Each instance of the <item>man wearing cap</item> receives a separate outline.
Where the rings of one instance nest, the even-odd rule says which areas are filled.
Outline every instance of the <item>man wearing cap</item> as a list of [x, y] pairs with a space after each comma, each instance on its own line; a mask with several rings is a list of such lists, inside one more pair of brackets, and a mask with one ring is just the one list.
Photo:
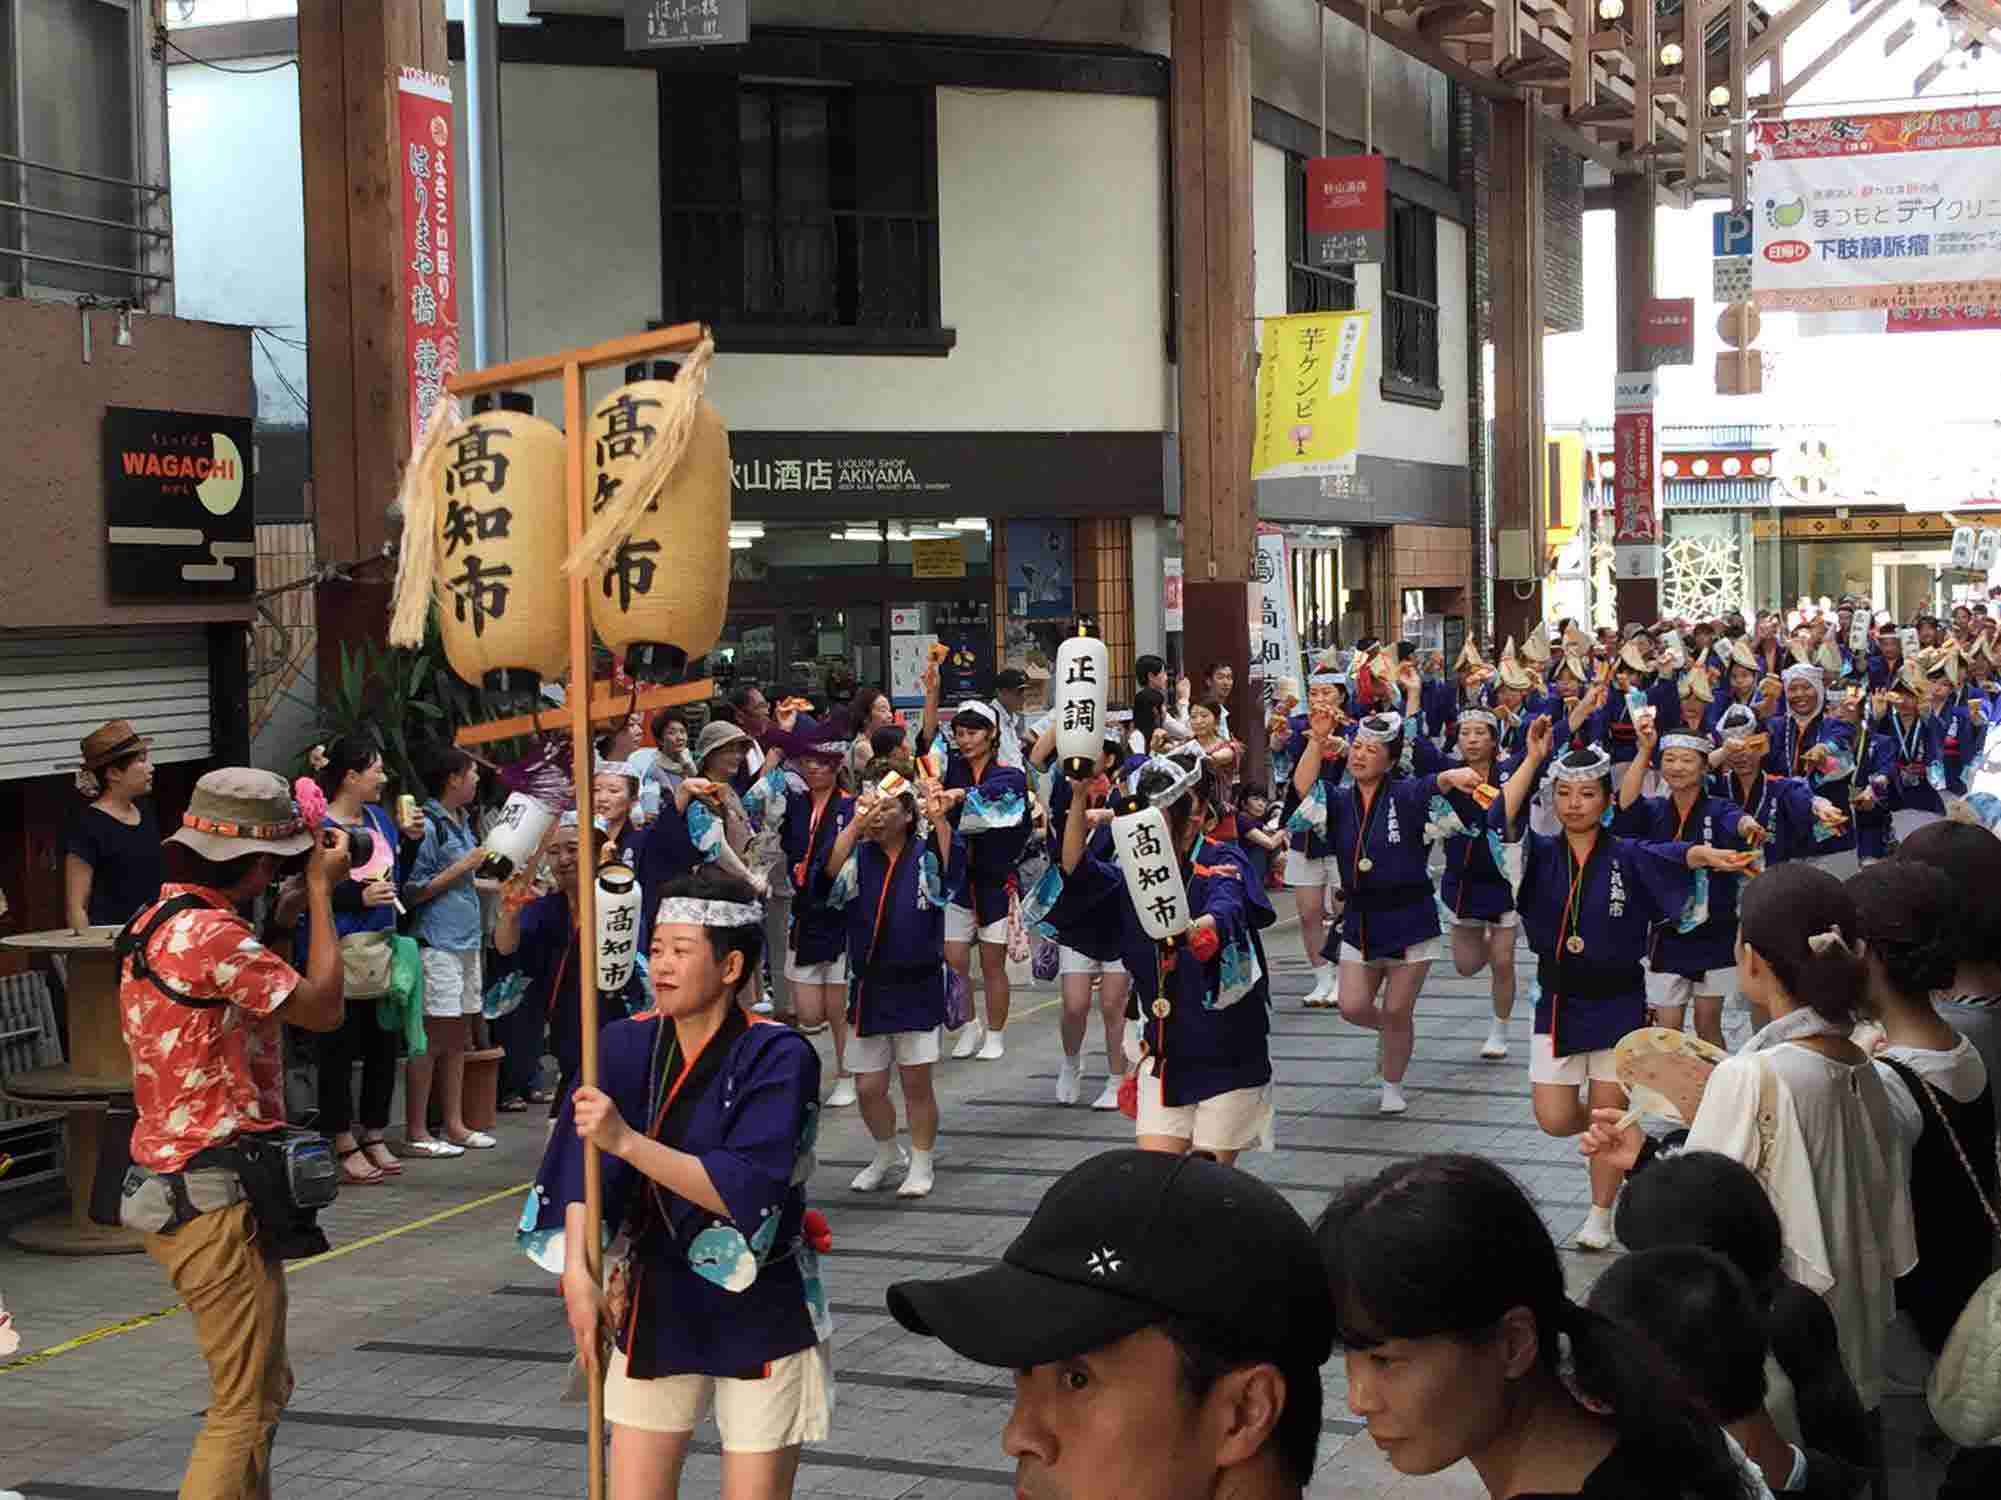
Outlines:
[[[283, 1270], [243, 1194], [239, 1177], [216, 1156], [245, 1136], [284, 1126], [282, 1025], [332, 1032], [345, 1020], [344, 987], [331, 896], [349, 868], [348, 835], [331, 827], [317, 843], [282, 780], [270, 772], [230, 767], [205, 774], [197, 783], [181, 827], [163, 848], [167, 884], [121, 936], [120, 1022], [134, 1064], [132, 1162], [166, 1187], [173, 1215], [144, 1236], [145, 1249], [166, 1271], [187, 1307], [211, 1376], [211, 1396], [179, 1493], [208, 1500], [269, 1495], [271, 1438], [293, 1387], [285, 1340], [287, 1298]], [[303, 976], [261, 944], [238, 910], [265, 892], [285, 860], [308, 852], [304, 886], [311, 935], [309, 971]]]
[[1234, 1500], [1288, 1500], [1301, 1494], [1315, 1467], [1322, 1407], [1320, 1368], [1332, 1352], [1334, 1314], [1308, 1225], [1277, 1192], [1243, 1173], [1203, 1158], [1119, 1149], [1091, 1158], [1058, 1180], [997, 1266], [954, 1280], [896, 1282], [887, 1293], [888, 1308], [905, 1329], [936, 1338], [975, 1363], [1014, 1370], [1015, 1400], [1001, 1443], [1015, 1464], [1019, 1500], [1091, 1500], [1094, 1496], [1230, 1497]]

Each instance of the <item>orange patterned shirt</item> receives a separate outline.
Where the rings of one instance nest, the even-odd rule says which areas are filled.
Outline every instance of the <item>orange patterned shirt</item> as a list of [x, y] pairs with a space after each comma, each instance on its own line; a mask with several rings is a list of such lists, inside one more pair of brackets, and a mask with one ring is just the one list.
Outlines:
[[[179, 1171], [202, 1149], [229, 1141], [241, 1132], [271, 1130], [284, 1124], [282, 1036], [274, 1013], [302, 981], [297, 971], [262, 944], [222, 891], [173, 883], [162, 888], [161, 901], [185, 892], [213, 904], [177, 913], [154, 932], [145, 956], [153, 975], [177, 994], [228, 1002], [199, 1008], [178, 1003], [125, 963], [121, 973], [120, 1004], [122, 1031], [132, 1056], [137, 1122], [130, 1142], [133, 1161], [158, 1172]], [[134, 921], [142, 929], [156, 907], [147, 906]]]

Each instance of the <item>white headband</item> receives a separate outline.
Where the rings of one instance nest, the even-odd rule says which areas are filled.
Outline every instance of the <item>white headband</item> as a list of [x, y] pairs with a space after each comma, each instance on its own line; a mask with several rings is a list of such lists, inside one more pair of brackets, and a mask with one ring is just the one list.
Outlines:
[[1727, 735], [1733, 731], [1745, 728], [1757, 728], [1757, 721], [1756, 713], [1744, 704], [1731, 704], [1719, 718], [1717, 726], [1719, 730]]
[[692, 925], [707, 928], [733, 928], [757, 925], [763, 922], [766, 911], [760, 902], [744, 903], [720, 900], [707, 900], [685, 897], [665, 898], [660, 904], [656, 917], [656, 927], [668, 924]]
[[1663, 751], [1672, 749], [1694, 751], [1706, 756], [1714, 747], [1706, 737], [1682, 733], [1671, 733], [1663, 737], [1660, 742], [1660, 747]]
[[1593, 747], [1589, 750], [1573, 752], [1574, 756], [1592, 756], [1591, 760], [1581, 764], [1567, 764], [1573, 756], [1566, 756], [1560, 759], [1552, 766], [1550, 774], [1554, 780], [1565, 782], [1582, 782], [1602, 780], [1609, 777], [1612, 767], [1610, 757], [1601, 748]]
[[1797, 663], [1785, 669], [1781, 676], [1782, 683], [1789, 687], [1795, 680], [1809, 682], [1815, 689], [1819, 702], [1817, 706], [1824, 707], [1826, 700], [1824, 684], [1824, 676], [1821, 668], [1808, 664]]
[[1462, 726], [1469, 723], [1482, 725], [1498, 733], [1499, 723], [1498, 717], [1490, 711], [1482, 708], [1469, 708], [1460, 713], [1459, 722]]
[[977, 700], [968, 700], [954, 714], [954, 718], [966, 713], [972, 713], [986, 719], [990, 725], [998, 727], [998, 717], [994, 709], [987, 703]]
[[638, 773], [629, 762], [621, 761], [599, 762], [593, 775], [615, 775], [634, 780], [639, 779]]
[[1356, 726], [1354, 738], [1357, 743], [1371, 743], [1385, 745], [1393, 744], [1400, 735], [1402, 727], [1402, 717], [1392, 711], [1366, 716]]
[[1133, 770], [1126, 780], [1126, 789], [1129, 794], [1138, 796], [1140, 780], [1148, 771], [1157, 770], [1165, 772], [1174, 778], [1167, 787], [1152, 794], [1148, 800], [1153, 807], [1164, 809], [1171, 806], [1199, 782], [1202, 769], [1201, 761], [1155, 754]]

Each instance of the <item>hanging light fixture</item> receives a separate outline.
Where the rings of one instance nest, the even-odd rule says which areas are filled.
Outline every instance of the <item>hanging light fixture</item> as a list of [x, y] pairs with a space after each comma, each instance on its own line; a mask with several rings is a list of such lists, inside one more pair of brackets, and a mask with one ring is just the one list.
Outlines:
[[1717, 84], [1710, 89], [1708, 97], [1709, 103], [1712, 109], [1717, 110], [1725, 109], [1731, 102], [1731, 92], [1729, 86], [1725, 84]]
[[1601, 20], [1608, 22], [1616, 21], [1622, 17], [1625, 11], [1624, 0], [1598, 0], [1597, 12]]
[[1670, 40], [1662, 45], [1659, 52], [1660, 63], [1665, 68], [1674, 68], [1680, 65], [1683, 59], [1683, 49], [1680, 43]]

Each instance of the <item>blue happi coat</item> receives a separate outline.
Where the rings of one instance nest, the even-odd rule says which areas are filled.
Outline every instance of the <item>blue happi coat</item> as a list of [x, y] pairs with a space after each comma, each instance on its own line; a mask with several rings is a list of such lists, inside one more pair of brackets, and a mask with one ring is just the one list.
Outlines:
[[1408, 949], [1440, 936], [1437, 895], [1427, 868], [1426, 828], [1438, 790], [1436, 773], [1384, 778], [1368, 801], [1352, 782], [1328, 792], [1324, 776], [1317, 780], [1287, 821], [1289, 830], [1321, 833], [1330, 847], [1344, 904], [1340, 925], [1330, 935], [1322, 956], [1338, 961], [1342, 945], [1352, 946], [1368, 961], [1394, 959]]
[[[1684, 931], [1681, 912], [1653, 927], [1647, 951], [1648, 966], [1655, 972], [1693, 977], [1734, 965], [1739, 891], [1744, 876], [1718, 871], [1692, 872], [1692, 883], [1704, 892], [1707, 919]], [[1736, 803], [1701, 790], [1687, 815], [1681, 813], [1672, 796], [1644, 798], [1614, 813], [1613, 832], [1649, 844], [1702, 844], [1738, 852], [1748, 847], [1739, 830], [1745, 812]]]
[[[1622, 768], [1637, 756], [1637, 736], [1626, 695], [1615, 684], [1609, 689], [1606, 703], [1587, 720], [1585, 727], [1588, 742], [1602, 744], [1616, 768]], [[1663, 731], [1679, 722], [1679, 690], [1676, 682], [1668, 678], [1652, 677], [1640, 690], [1648, 706], [1654, 707], [1656, 726]]]
[[794, 892], [789, 944], [801, 967], [819, 966], [841, 956], [847, 942], [847, 916], [827, 903], [819, 872], [840, 831], [852, 820], [854, 801], [836, 791], [830, 792], [826, 803], [816, 806], [811, 794], [794, 794], [787, 798], [781, 836], [785, 865]]
[[933, 741], [933, 753], [946, 769], [941, 783], [948, 790], [966, 788], [968, 796], [951, 810], [951, 820], [964, 846], [955, 850], [955, 858], [963, 861], [963, 876], [953, 871], [954, 902], [972, 908], [981, 927], [1003, 920], [1008, 916], [1008, 887], [1034, 830], [1028, 807], [1028, 782], [1021, 768], [1002, 765], [996, 756], [976, 780], [970, 762], [951, 747], [942, 731]]
[[[1023, 895], [1023, 920], [1042, 934], [1094, 960], [1104, 962], [1120, 959], [1126, 941], [1121, 904], [1107, 900], [1089, 904], [1074, 901], [1065, 907], [1059, 920], [1055, 910], [1065, 882], [1059, 865], [1052, 863], [1033, 890]], [[1055, 849], [1061, 850], [1065, 826], [1073, 805], [1070, 783], [1058, 780], [1050, 804], [1050, 841]], [[1115, 864], [1114, 843], [1108, 825], [1088, 832], [1085, 857]]]
[[[1116, 913], [1120, 936], [1118, 955], [1133, 978], [1127, 1016], [1142, 1020], [1147, 1053], [1155, 1062], [1166, 1106], [1181, 1107], [1239, 1089], [1261, 1087], [1270, 1081], [1268, 969], [1259, 933], [1277, 919], [1275, 912], [1240, 848], [1204, 837], [1198, 841], [1183, 870], [1191, 920], [1214, 917], [1220, 946], [1206, 964], [1182, 947], [1163, 977], [1158, 945], [1148, 937], [1133, 906], [1112, 845], [1093, 841], [1073, 872], [1053, 868], [1055, 888], [1048, 919], [1060, 928], [1104, 921], [1101, 912]], [[1164, 995], [1171, 1007], [1165, 1019], [1152, 1015], [1153, 1002]]]
[[[1438, 894], [1443, 907], [1456, 918], [1493, 921], [1514, 910], [1512, 882], [1507, 875], [1501, 837], [1475, 799], [1466, 792], [1443, 793], [1431, 804], [1429, 821], [1431, 834], [1444, 837], [1445, 867]], [[1464, 760], [1435, 753], [1428, 757], [1420, 751], [1415, 762], [1418, 770], [1434, 774], [1463, 765]], [[1489, 773], [1490, 784], [1503, 787], [1520, 763], [1519, 755], [1502, 758]]]
[[[1772, 774], [1805, 781], [1812, 794], [1825, 798], [1843, 812], [1847, 813], [1854, 770], [1854, 726], [1834, 721], [1823, 710], [1801, 727], [1787, 712], [1765, 722], [1764, 730], [1771, 739], [1764, 766]], [[1856, 831], [1852, 819], [1838, 831], [1816, 821], [1810, 825], [1809, 842], [1789, 852], [1789, 857], [1804, 858], [1850, 851], [1857, 847]], [[1815, 767], [1808, 767], [1804, 756], [1816, 745], [1825, 745], [1830, 753]]]
[[1883, 777], [1888, 787], [1891, 810], [1915, 810], [1944, 814], [1943, 794], [1951, 788], [1951, 774], [1944, 754], [1948, 725], [1941, 716], [1923, 712], [1907, 727], [1893, 709], [1879, 720], [1870, 735], [1876, 769]]
[[951, 894], [937, 846], [931, 838], [919, 841], [914, 828], [894, 861], [873, 841], [858, 842], [839, 872], [831, 879], [821, 876], [825, 904], [843, 915], [849, 967], [847, 1018], [856, 1035], [867, 1036], [928, 1031], [945, 1023], [946, 973], [943, 955], [944, 912]]
[[1707, 785], [1711, 796], [1727, 801], [1765, 827], [1769, 836], [1763, 848], [1768, 867], [1813, 851], [1815, 820], [1812, 808], [1813, 794], [1804, 781], [1770, 775], [1761, 767], [1747, 783], [1728, 770], [1712, 772]]
[[[768, 1364], [823, 1342], [832, 1331], [815, 1253], [800, 1234], [818, 1126], [820, 1062], [810, 1042], [787, 1027], [761, 1022], [731, 1005], [722, 1028], [691, 1062], [671, 1053], [672, 1023], [654, 1015], [617, 1022], [601, 1035], [599, 1084], [631, 1128], [699, 1159], [729, 1213], [720, 1215], [664, 1189], [615, 1156], [602, 1155], [604, 1227], [617, 1255], [621, 1236], [632, 1252], [632, 1282], [627, 1316], [613, 1334], [634, 1379], [655, 1379], [684, 1374], [756, 1379]], [[583, 1143], [575, 1137], [573, 1099], [566, 1098], [520, 1220], [517, 1242], [544, 1270], [563, 1271], [565, 1209], [584, 1198]]]

